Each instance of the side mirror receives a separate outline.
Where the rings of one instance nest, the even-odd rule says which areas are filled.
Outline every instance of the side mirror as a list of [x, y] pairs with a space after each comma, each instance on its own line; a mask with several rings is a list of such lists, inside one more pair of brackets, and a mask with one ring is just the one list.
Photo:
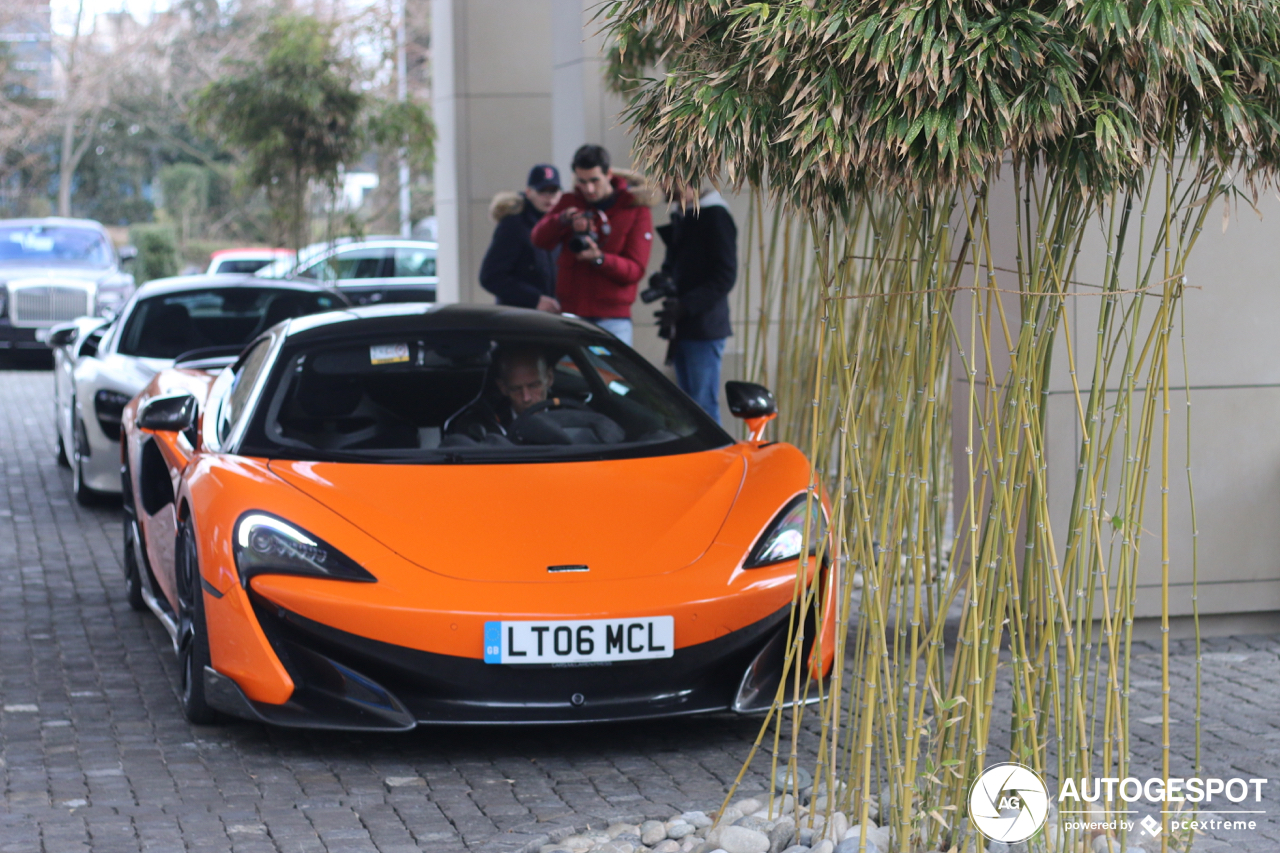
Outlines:
[[196, 422], [197, 404], [195, 398], [189, 394], [181, 392], [172, 394], [154, 397], [147, 401], [140, 409], [137, 418], [137, 425], [144, 429], [163, 432], [182, 432], [193, 428]]
[[725, 382], [725, 392], [730, 411], [734, 416], [744, 420], [748, 429], [750, 441], [761, 441], [766, 424], [777, 416], [777, 405], [773, 394], [764, 386], [754, 383], [735, 381]]
[[121, 246], [118, 252], [118, 256], [122, 264], [131, 262], [137, 258], [138, 252], [137, 248], [132, 245]]
[[776, 401], [770, 390], [760, 384], [738, 381], [725, 382], [726, 397], [730, 411], [736, 418], [751, 419], [776, 415], [777, 411]]
[[79, 326], [76, 324], [66, 324], [57, 326], [49, 330], [47, 338], [48, 345], [52, 348], [58, 348], [68, 346], [74, 343], [77, 339], [79, 335]]

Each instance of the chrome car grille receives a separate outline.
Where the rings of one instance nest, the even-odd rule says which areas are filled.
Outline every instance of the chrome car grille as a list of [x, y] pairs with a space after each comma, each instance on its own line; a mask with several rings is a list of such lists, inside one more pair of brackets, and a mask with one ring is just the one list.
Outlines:
[[41, 325], [69, 321], [90, 314], [89, 295], [85, 289], [65, 286], [41, 285], [13, 289], [11, 293], [10, 315], [13, 325]]

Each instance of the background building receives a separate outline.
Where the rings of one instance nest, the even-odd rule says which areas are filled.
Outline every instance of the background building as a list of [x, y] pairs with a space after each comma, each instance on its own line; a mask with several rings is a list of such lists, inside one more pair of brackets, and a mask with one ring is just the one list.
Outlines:
[[11, 99], [51, 99], [55, 94], [50, 3], [45, 0], [7, 0], [0, 9], [0, 67], [4, 68], [3, 88], [5, 97]]

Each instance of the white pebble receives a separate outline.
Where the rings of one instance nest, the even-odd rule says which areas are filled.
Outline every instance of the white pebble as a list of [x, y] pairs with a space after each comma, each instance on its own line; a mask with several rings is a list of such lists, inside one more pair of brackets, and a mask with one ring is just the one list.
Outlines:
[[823, 837], [837, 843], [844, 838], [849, 829], [849, 821], [843, 812], [835, 812], [827, 824]]
[[724, 828], [721, 832], [718, 844], [728, 853], [768, 853], [770, 846], [769, 837], [762, 832], [738, 826], [730, 826]]
[[638, 828], [642, 844], [651, 847], [667, 837], [667, 830], [665, 824], [656, 820], [645, 820]]

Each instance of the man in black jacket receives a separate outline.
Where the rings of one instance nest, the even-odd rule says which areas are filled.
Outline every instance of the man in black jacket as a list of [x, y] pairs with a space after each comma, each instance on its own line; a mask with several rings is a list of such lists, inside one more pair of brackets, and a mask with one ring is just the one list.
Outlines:
[[664, 276], [676, 294], [665, 299], [658, 315], [661, 336], [671, 341], [670, 355], [680, 387], [719, 423], [720, 415], [718, 400], [722, 356], [726, 340], [731, 334], [728, 295], [735, 283], [737, 266], [736, 226], [723, 198], [713, 189], [700, 194], [695, 190], [686, 188], [675, 191], [670, 224], [657, 229], [666, 244], [666, 255], [661, 270], [651, 278], [651, 287], [661, 288]]
[[491, 243], [483, 260], [479, 275], [480, 284], [497, 298], [498, 304], [530, 308], [559, 313], [560, 305], [555, 298], [557, 250], [545, 251], [533, 246], [530, 239], [532, 228], [561, 197], [559, 171], [552, 165], [536, 165], [530, 172], [524, 194], [506, 192], [497, 194], [490, 206], [490, 215], [497, 223]]

